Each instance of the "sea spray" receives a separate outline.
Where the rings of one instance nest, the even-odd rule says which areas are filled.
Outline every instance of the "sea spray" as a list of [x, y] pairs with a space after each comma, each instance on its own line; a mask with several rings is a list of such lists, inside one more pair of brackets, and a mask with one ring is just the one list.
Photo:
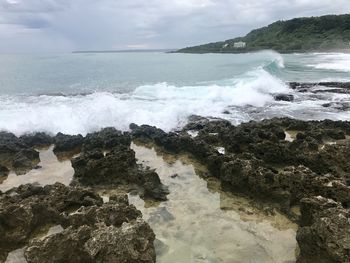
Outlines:
[[153, 85], [144, 85], [127, 94], [100, 92], [85, 95], [71, 96], [50, 96], [46, 95], [22, 97], [14, 96], [0, 97], [0, 129], [10, 131], [18, 135], [34, 131], [43, 131], [51, 133], [63, 132], [68, 134], [87, 133], [108, 126], [113, 126], [122, 130], [127, 130], [130, 123], [154, 125], [168, 131], [181, 126], [185, 124], [187, 119], [190, 115], [196, 115], [218, 117], [225, 117], [223, 112], [227, 106], [241, 106], [262, 107], [268, 103], [273, 102], [273, 93], [280, 92], [288, 92], [287, 86], [280, 80], [261, 69], [245, 74], [245, 75], [238, 79], [231, 80], [231, 85], [222, 86], [218, 85], [177, 87], [166, 83], [160, 83]]

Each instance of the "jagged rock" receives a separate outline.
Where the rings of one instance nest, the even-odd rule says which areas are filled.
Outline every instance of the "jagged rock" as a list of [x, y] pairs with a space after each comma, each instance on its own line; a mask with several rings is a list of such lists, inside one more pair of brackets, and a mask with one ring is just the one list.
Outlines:
[[322, 106], [328, 108], [332, 108], [342, 111], [348, 111], [350, 108], [350, 103], [348, 102], [332, 102], [328, 103], [322, 104]]
[[110, 262], [131, 263], [154, 263], [156, 257], [153, 243], [155, 236], [149, 225], [141, 219], [138, 219], [131, 223], [123, 223], [121, 227], [116, 227], [112, 225], [107, 226], [105, 223], [99, 223], [92, 227], [84, 225], [76, 229], [71, 227], [58, 234], [49, 237], [43, 240], [38, 240], [31, 243], [25, 252], [26, 259], [29, 263], [74, 262], [101, 262], [106, 263]]
[[25, 144], [18, 138], [13, 134], [5, 132], [0, 132], [0, 165], [7, 167], [9, 169], [14, 169], [19, 172], [22, 173], [31, 169], [36, 166], [39, 161], [39, 153], [32, 148]]
[[85, 152], [78, 157], [72, 160], [72, 166], [75, 171], [74, 177], [76, 182], [84, 185], [88, 185], [92, 186], [97, 185], [102, 185], [106, 186], [111, 185], [128, 185], [133, 184], [139, 186], [142, 191], [141, 196], [147, 198], [151, 198], [159, 200], [166, 200], [166, 196], [168, 192], [167, 188], [162, 184], [157, 173], [153, 171], [141, 169], [136, 163], [135, 152], [127, 146], [122, 145], [118, 145], [105, 155], [101, 151], [97, 150], [89, 152]]
[[[146, 141], [152, 141], [170, 151], [177, 153], [182, 151], [189, 152], [202, 162], [206, 164], [212, 175], [218, 177], [225, 186], [251, 195], [267, 197], [280, 204], [281, 208], [288, 213], [291, 205], [298, 204], [302, 198], [321, 194], [347, 204], [349, 200], [349, 189], [347, 185], [350, 177], [350, 166], [347, 160], [350, 149], [350, 143], [338, 145], [324, 145], [324, 141], [330, 140], [343, 140], [346, 134], [350, 134], [350, 123], [326, 120], [308, 122], [284, 118], [245, 123], [238, 126], [233, 126], [223, 121], [210, 121], [204, 118], [194, 118], [183, 130], [198, 130], [198, 136], [192, 138], [187, 132], [171, 133], [166, 133], [159, 129], [145, 125], [140, 126], [134, 125], [131, 133], [134, 138]], [[284, 129], [301, 130], [293, 142], [286, 141]], [[215, 148], [219, 145], [226, 149], [225, 155], [219, 155]], [[279, 172], [272, 167], [279, 167]]]
[[82, 226], [76, 230], [72, 227], [66, 229], [62, 232], [48, 237], [43, 240], [35, 240], [29, 243], [29, 246], [25, 250], [25, 257], [28, 263], [46, 263], [53, 262], [51, 263], [66, 262], [93, 262], [89, 256], [86, 251], [84, 251], [83, 245], [91, 236], [91, 228], [87, 226]]
[[291, 82], [290, 84], [289, 82], [290, 89], [291, 88], [299, 92], [307, 92], [320, 93], [324, 93], [328, 92], [346, 94], [350, 93], [350, 83], [348, 82], [330, 82], [310, 83], [305, 83]]
[[1, 178], [6, 177], [9, 173], [9, 169], [7, 167], [0, 165], [0, 180], [1, 182]]
[[337, 263], [346, 262], [350, 262], [350, 256], [349, 252], [350, 248], [350, 212], [348, 209], [344, 209], [341, 204], [329, 199], [319, 196], [317, 197], [303, 199], [301, 203], [301, 226], [298, 230], [297, 235], [297, 239], [300, 250], [300, 254], [297, 261], [299, 263], [310, 263], [315, 262], [326, 263], [333, 262]]
[[99, 149], [110, 149], [114, 147], [114, 146], [121, 145], [129, 146], [131, 142], [131, 138], [128, 133], [123, 133], [119, 131], [114, 128], [105, 128], [101, 130], [102, 131], [87, 134], [85, 138], [84, 137], [83, 151], [87, 151]]
[[39, 133], [30, 134], [26, 134], [18, 138], [21, 140], [27, 145], [31, 147], [44, 147], [53, 144], [54, 140], [51, 136], [47, 134], [42, 132], [37, 132]]
[[[129, 257], [130, 262], [155, 262], [155, 254], [153, 245], [154, 235], [151, 229], [141, 218], [141, 213], [133, 205], [129, 205], [127, 195], [112, 196], [109, 202], [104, 204], [101, 198], [92, 191], [78, 187], [67, 187], [58, 183], [42, 187], [29, 184], [14, 188], [0, 195], [0, 260], [5, 260], [7, 252], [27, 245], [25, 255], [28, 262], [116, 262], [116, 257], [125, 260]], [[49, 225], [60, 225], [64, 228], [63, 232], [58, 233], [42, 238], [35, 238], [35, 234]]]
[[80, 135], [68, 135], [60, 133], [58, 133], [54, 138], [54, 140], [55, 146], [53, 150], [56, 155], [61, 154], [67, 152], [73, 152], [80, 151], [81, 148], [83, 144], [84, 140], [83, 136], [79, 134]]
[[274, 100], [279, 101], [285, 101], [290, 102], [294, 101], [294, 96], [290, 94], [275, 94], [274, 96]]
[[0, 197], [0, 246], [18, 246], [24, 243], [35, 230], [47, 224], [53, 224], [62, 223], [63, 219], [61, 213], [67, 211], [78, 208], [81, 206], [102, 205], [102, 198], [93, 193], [83, 189], [68, 188], [61, 184], [57, 183], [43, 187], [32, 185], [24, 185], [10, 190]]

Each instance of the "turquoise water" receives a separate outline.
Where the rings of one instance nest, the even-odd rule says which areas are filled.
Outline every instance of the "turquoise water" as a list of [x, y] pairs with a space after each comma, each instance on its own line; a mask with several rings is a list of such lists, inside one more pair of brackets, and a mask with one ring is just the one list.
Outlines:
[[[191, 54], [143, 53], [102, 53], [68, 54], [30, 55], [0, 55], [0, 89], [1, 95], [8, 94], [55, 94], [59, 93], [72, 94], [100, 91], [119, 92], [128, 92], [140, 86], [166, 82], [170, 85], [180, 86], [199, 85], [208, 82], [218, 83], [235, 78], [239, 78], [244, 74], [263, 66], [272, 73], [284, 80], [289, 81], [350, 80], [350, 55], [340, 54], [313, 54], [300, 55], [302, 54], [281, 55], [277, 53], [267, 52], [244, 54], [205, 54], [201, 55]], [[274, 67], [273, 62], [284, 64], [283, 70]], [[330, 67], [321, 67], [325, 63], [329, 63]], [[345, 65], [340, 59], [345, 56]], [[329, 61], [330, 56], [334, 61]]]
[[[276, 116], [287, 116], [305, 119], [350, 119], [349, 113], [331, 108], [323, 108], [322, 104], [330, 102], [348, 102], [348, 95], [331, 93], [317, 97], [313, 94], [296, 94], [284, 83], [288, 81], [317, 82], [322, 81], [350, 81], [350, 54], [330, 53], [296, 54], [283, 55], [273, 52], [268, 51], [259, 53], [241, 54], [207, 54], [203, 55], [159, 53], [155, 52], [135, 53], [96, 53], [74, 54], [18, 55], [0, 55], [0, 129], [20, 134], [33, 131], [43, 131], [54, 133], [61, 131], [68, 133], [85, 133], [107, 126], [113, 126], [126, 131], [130, 122], [155, 125], [166, 130], [176, 129], [185, 124], [188, 116], [193, 114], [225, 118], [235, 123]], [[295, 95], [296, 99], [294, 103], [276, 102], [272, 99], [274, 93], [289, 93]]]

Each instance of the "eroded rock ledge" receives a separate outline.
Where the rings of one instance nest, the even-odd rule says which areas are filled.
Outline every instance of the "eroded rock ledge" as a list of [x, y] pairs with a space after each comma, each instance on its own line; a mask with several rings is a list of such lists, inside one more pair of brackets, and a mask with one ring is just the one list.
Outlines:
[[[350, 262], [349, 244], [350, 234], [349, 216], [350, 194], [350, 166], [348, 160], [350, 149], [350, 123], [341, 121], [302, 121], [285, 118], [266, 120], [259, 122], [251, 122], [235, 126], [224, 120], [210, 120], [198, 117], [192, 117], [188, 125], [181, 131], [167, 133], [157, 128], [146, 125], [130, 125], [131, 133], [123, 133], [111, 127], [84, 137], [79, 135], [74, 136], [59, 134], [53, 138], [44, 134], [27, 135], [20, 138], [8, 133], [0, 133], [0, 177], [6, 177], [9, 171], [13, 169], [18, 156], [24, 160], [19, 167], [33, 168], [38, 157], [33, 148], [55, 142], [55, 154], [63, 158], [81, 153], [71, 161], [75, 171], [73, 186], [67, 187], [57, 184], [53, 186], [39, 187], [31, 185], [21, 186], [1, 195], [0, 202], [0, 247], [5, 252], [27, 245], [25, 254], [30, 262], [52, 262], [50, 256], [55, 248], [60, 246], [65, 249], [57, 251], [57, 258], [76, 257], [78, 252], [80, 262], [108, 262], [106, 255], [111, 255], [112, 260], [118, 252], [109, 249], [116, 247], [124, 252], [116, 256], [134, 259], [126, 262], [153, 262], [155, 256], [153, 246], [154, 234], [141, 219], [138, 211], [127, 204], [127, 200], [119, 197], [109, 204], [102, 204], [102, 199], [91, 191], [80, 187], [114, 187], [119, 185], [136, 186], [143, 198], [165, 200], [168, 192], [156, 173], [136, 164], [135, 154], [130, 147], [131, 140], [155, 143], [167, 151], [175, 154], [183, 152], [192, 154], [195, 158], [205, 164], [210, 172], [207, 176], [215, 176], [220, 180], [223, 188], [235, 192], [240, 192], [261, 201], [269, 203], [273, 209], [278, 209], [300, 224], [297, 239], [300, 249], [299, 262]], [[43, 240], [31, 240], [37, 229], [49, 224], [60, 225], [65, 229], [61, 233], [48, 237]], [[125, 242], [118, 238], [124, 238], [130, 241], [134, 249], [125, 249]], [[142, 233], [140, 244], [136, 236]], [[96, 238], [100, 243], [93, 243]], [[146, 261], [136, 261], [141, 258]]]
[[[199, 117], [193, 117], [191, 122], [180, 132], [167, 133], [155, 127], [131, 125], [132, 136], [136, 139], [146, 142], [154, 142], [168, 151], [173, 153], [188, 152], [208, 167], [210, 175], [219, 178], [224, 188], [234, 192], [241, 192], [259, 200], [264, 200], [285, 213], [292, 219], [299, 222], [298, 241], [301, 251], [297, 262], [350, 262], [349, 247], [344, 242], [350, 238], [349, 212], [348, 208], [350, 203], [350, 169], [348, 158], [350, 151], [350, 123], [339, 121], [313, 121], [307, 122], [285, 118], [246, 123], [235, 127], [225, 120], [210, 121]], [[323, 209], [322, 203], [314, 202], [313, 209], [305, 204], [310, 200], [314, 200], [326, 199], [335, 204], [333, 208], [320, 213]], [[286, 131], [292, 134], [294, 138], [286, 140]], [[301, 216], [295, 211], [294, 207], [301, 207]], [[313, 219], [305, 222], [306, 215]]]
[[114, 188], [119, 186], [123, 186], [133, 190], [137, 190], [142, 198], [163, 201], [167, 199], [168, 189], [161, 182], [157, 173], [153, 170], [141, 166], [137, 164], [134, 151], [130, 147], [131, 141], [131, 137], [129, 133], [123, 133], [113, 128], [105, 128], [98, 132], [88, 134], [84, 137], [81, 135], [67, 135], [60, 133], [53, 137], [43, 133], [27, 134], [19, 138], [10, 133], [0, 132], [0, 182], [6, 178], [10, 170], [14, 171], [18, 174], [24, 173], [29, 170], [35, 168], [39, 161], [39, 153], [34, 149], [37, 148], [48, 146], [54, 143], [54, 152], [59, 159], [72, 159], [72, 165], [75, 171], [74, 177], [72, 185], [89, 186], [97, 188]]
[[[155, 236], [149, 225], [142, 220], [141, 214], [133, 205], [129, 205], [127, 195], [112, 196], [109, 203], [103, 204], [102, 199], [91, 190], [79, 188], [69, 187], [56, 183], [57, 184], [43, 187], [31, 185], [24, 185], [0, 195], [0, 260], [4, 260], [9, 251], [24, 247], [24, 254], [27, 262], [132, 262], [143, 262], [148, 263], [155, 262], [155, 252], [153, 244]], [[60, 225], [63, 231], [47, 237], [40, 235], [47, 226]]]

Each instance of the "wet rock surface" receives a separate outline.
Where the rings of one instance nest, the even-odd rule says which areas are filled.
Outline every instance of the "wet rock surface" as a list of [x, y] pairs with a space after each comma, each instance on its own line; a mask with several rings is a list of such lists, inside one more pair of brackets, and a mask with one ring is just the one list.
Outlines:
[[113, 187], [123, 185], [132, 188], [138, 187], [141, 197], [164, 201], [168, 193], [167, 187], [162, 184], [157, 173], [154, 171], [141, 166], [136, 163], [135, 152], [130, 148], [131, 138], [129, 134], [120, 132], [112, 128], [108, 128], [100, 132], [87, 135], [84, 141], [81, 154], [72, 160], [72, 166], [75, 170], [74, 179], [74, 184], [78, 183], [83, 185], [96, 186]]
[[7, 167], [0, 165], [0, 181], [1, 179], [1, 178], [6, 177], [8, 175], [9, 171], [9, 169]]
[[350, 227], [350, 211], [344, 208], [339, 202], [319, 196], [317, 197], [302, 199], [301, 204], [301, 208], [302, 216], [300, 224], [301, 226], [297, 233], [297, 238], [300, 248], [300, 255], [297, 262], [301, 263], [318, 262], [324, 263], [333, 262], [349, 262]]
[[24, 143], [31, 147], [45, 147], [49, 146], [54, 143], [54, 139], [49, 135], [45, 133], [41, 132], [37, 132], [39, 133], [27, 134], [24, 135], [19, 137]]
[[110, 128], [105, 128], [98, 132], [91, 133], [87, 134], [85, 138], [84, 137], [83, 151], [86, 151], [99, 149], [101, 150], [106, 149], [110, 149], [116, 146], [122, 145], [127, 146], [129, 146], [131, 142], [131, 138], [128, 133], [124, 133], [115, 129], [116, 128], [108, 127]]
[[58, 133], [54, 138], [54, 142], [55, 146], [53, 150], [56, 155], [61, 155], [68, 152], [79, 152], [81, 149], [84, 139], [85, 138], [81, 135], [67, 135], [62, 133]]
[[[188, 153], [207, 167], [209, 173], [201, 175], [208, 179], [213, 176], [220, 180], [222, 189], [246, 195], [268, 204], [267, 214], [277, 209], [283, 212], [300, 225], [297, 238], [300, 249], [299, 262], [350, 262], [349, 246], [350, 165], [348, 158], [350, 151], [350, 121], [304, 121], [282, 118], [245, 123], [235, 127], [225, 120], [193, 116], [183, 130], [167, 133], [153, 126], [130, 124], [130, 133], [123, 133], [113, 128], [108, 128], [84, 136], [58, 134], [54, 137], [39, 133], [20, 137], [4, 132], [0, 132], [0, 179], [6, 177], [11, 170], [33, 169], [39, 156], [33, 147], [39, 147], [54, 142], [56, 156], [78, 150], [81, 154], [71, 160], [75, 172], [72, 186], [68, 187], [60, 184], [49, 186], [25, 185], [0, 194], [0, 260], [4, 260], [9, 251], [26, 246], [25, 253], [28, 262], [61, 262], [65, 259], [74, 259], [78, 262], [115, 262], [117, 258], [125, 262], [154, 262], [155, 258], [153, 244], [154, 234], [147, 224], [140, 220], [141, 213], [129, 205], [126, 197], [111, 197], [106, 205], [95, 192], [99, 189], [108, 189], [122, 186], [138, 192], [143, 199], [166, 200], [168, 192], [155, 171], [137, 164], [135, 153], [129, 146], [132, 140], [156, 144], [171, 154]], [[61, 232], [43, 239], [33, 238], [39, 230], [48, 225], [60, 225], [65, 229]], [[175, 220], [164, 210], [161, 219], [155, 216], [152, 220]], [[296, 211], [294, 207], [300, 207], [300, 213]], [[294, 87], [306, 89], [304, 85]], [[91, 186], [94, 191], [85, 189]]]
[[23, 173], [34, 168], [39, 161], [39, 153], [20, 139], [11, 133], [4, 132], [0, 132], [0, 165], [7, 168], [8, 170], [12, 169], [19, 173]]
[[290, 94], [275, 94], [274, 97], [275, 100], [278, 101], [283, 101], [292, 102], [294, 100], [294, 96]]
[[297, 91], [302, 92], [322, 93], [327, 92], [337, 93], [344, 94], [349, 94], [350, 92], [350, 82], [325, 82], [313, 83], [309, 83], [289, 82], [289, 87]]
[[[133, 205], [129, 205], [127, 195], [111, 197], [109, 203], [103, 204], [102, 199], [90, 190], [77, 187], [68, 187], [57, 183], [53, 185], [43, 187], [32, 185], [23, 185], [0, 195], [0, 260], [4, 261], [8, 252], [25, 246], [25, 258], [29, 262], [155, 262], [155, 254], [153, 245], [154, 235], [148, 224], [141, 219], [141, 214]], [[60, 225], [65, 229], [61, 232], [45, 237], [37, 237], [41, 230], [49, 225]]]
[[[299, 215], [292, 208], [303, 204], [303, 200], [320, 196], [337, 202], [342, 210], [347, 213], [350, 200], [350, 167], [347, 159], [350, 151], [350, 143], [348, 139], [350, 132], [350, 123], [339, 121], [312, 121], [308, 122], [284, 118], [245, 123], [238, 126], [234, 126], [224, 121], [217, 120], [213, 121], [197, 117], [182, 130], [176, 133], [166, 133], [154, 127], [145, 125], [139, 126], [133, 125], [131, 134], [136, 139], [147, 142], [152, 141], [161, 146], [167, 151], [175, 153], [188, 152], [207, 166], [210, 174], [220, 179], [223, 188], [235, 192], [240, 192], [260, 200], [264, 200], [285, 213], [294, 220], [299, 221]], [[298, 239], [300, 247], [307, 249], [307, 239], [318, 236], [318, 242], [314, 245], [321, 250], [325, 248], [326, 236], [333, 234], [319, 229], [310, 234]], [[349, 262], [350, 258], [346, 246], [339, 246], [337, 253], [342, 255], [342, 261], [333, 260], [334, 256], [324, 251], [332, 261], [323, 262]], [[345, 236], [336, 235], [330, 236], [339, 242], [350, 236], [347, 231]], [[302, 252], [299, 261], [304, 262], [315, 262], [308, 260], [307, 253]], [[285, 131], [295, 134], [293, 140], [287, 142]], [[335, 220], [334, 227], [348, 227], [343, 223], [339, 224]], [[301, 217], [308, 213], [308, 209], [301, 209]], [[218, 147], [223, 148], [225, 153], [217, 151]], [[191, 136], [187, 131], [195, 132], [196, 136]], [[318, 213], [315, 218], [319, 218]]]
[[105, 128], [98, 132], [88, 134], [84, 137], [81, 135], [66, 135], [59, 132], [54, 138], [44, 133], [39, 133], [23, 135], [19, 138], [13, 134], [4, 132], [0, 132], [0, 180], [5, 178], [12, 169], [18, 173], [23, 174], [32, 169], [41, 168], [36, 165], [39, 163], [39, 153], [33, 147], [43, 147], [54, 143], [53, 151], [59, 160], [71, 159], [78, 152], [80, 156], [72, 159], [72, 165], [75, 171], [74, 180], [73, 185], [115, 187], [123, 185], [132, 189], [138, 188], [141, 197], [159, 200], [165, 200], [168, 193], [167, 187], [162, 184], [156, 172], [136, 164], [135, 153], [130, 147], [131, 141], [131, 137], [129, 133], [124, 133], [113, 128]]

